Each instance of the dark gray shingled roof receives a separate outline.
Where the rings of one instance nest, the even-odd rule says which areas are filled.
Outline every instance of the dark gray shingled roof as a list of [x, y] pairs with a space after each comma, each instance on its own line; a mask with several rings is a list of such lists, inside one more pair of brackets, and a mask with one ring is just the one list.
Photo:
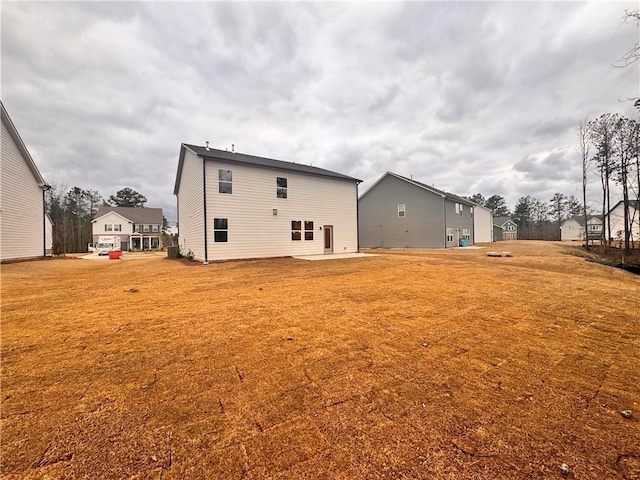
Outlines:
[[163, 217], [162, 208], [130, 207], [100, 206], [95, 216], [93, 221], [111, 212], [114, 212], [129, 220], [135, 224], [163, 224]]
[[386, 172], [389, 174], [406, 181], [417, 185], [421, 187], [431, 191], [437, 194], [444, 196], [448, 199], [453, 201], [471, 206], [476, 206], [477, 204], [467, 199], [451, 193], [437, 189], [438, 188], [433, 187], [416, 180], [409, 178], [403, 176], [392, 172]]
[[509, 221], [515, 223], [511, 217], [508, 217], [504, 216], [502, 217], [494, 217], [493, 222], [494, 225], [501, 227]]
[[[583, 214], [578, 216], [574, 216], [567, 219], [563, 222], [563, 223], [570, 220], [574, 220], [582, 226], [584, 226], [584, 218]], [[602, 220], [602, 217], [599, 215], [587, 215], [587, 222], [595, 218], [595, 219]]]
[[187, 148], [199, 156], [204, 158], [219, 159], [231, 162], [290, 171], [306, 174], [316, 175], [346, 180], [360, 183], [362, 180], [321, 168], [303, 164], [284, 161], [234, 152], [225, 151], [188, 144], [182, 144], [177, 176], [174, 191], [176, 195], [182, 168], [183, 154], [182, 149]]

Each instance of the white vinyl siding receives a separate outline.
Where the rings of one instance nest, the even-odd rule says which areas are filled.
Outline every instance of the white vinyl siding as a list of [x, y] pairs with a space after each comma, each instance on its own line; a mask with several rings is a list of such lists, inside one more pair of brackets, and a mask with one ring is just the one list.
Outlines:
[[[207, 188], [207, 215], [212, 225], [213, 218], [227, 218], [229, 223], [229, 242], [216, 244], [213, 240], [213, 228], [208, 229], [208, 260], [319, 254], [324, 254], [323, 236], [318, 229], [324, 225], [333, 225], [334, 253], [357, 252], [357, 192], [355, 182], [282, 170], [208, 160], [206, 164]], [[218, 195], [218, 169], [233, 171], [233, 195]], [[287, 178], [287, 201], [283, 202], [274, 195], [274, 177]], [[301, 241], [292, 241], [292, 223], [295, 219], [301, 221]], [[313, 222], [314, 240], [306, 240], [305, 222]], [[181, 189], [180, 204], [180, 234], [183, 239], [182, 227], [187, 223], [183, 216], [182, 195]], [[185, 157], [181, 185], [187, 186]], [[204, 259], [204, 252], [191, 247], [198, 259]], [[272, 214], [277, 208], [277, 215]]]
[[580, 240], [584, 240], [584, 227], [575, 220], [571, 219], [564, 222], [561, 226], [561, 241]]
[[[133, 224], [129, 222], [126, 218], [114, 212], [110, 212], [94, 220], [92, 228], [92, 233], [95, 241], [97, 241], [97, 236], [101, 236], [120, 235], [123, 239], [127, 236], [133, 233]], [[115, 230], [113, 225], [119, 225], [120, 230]]]
[[488, 243], [493, 241], [493, 216], [490, 209], [480, 206], [476, 206], [474, 209], [474, 214], [473, 218], [474, 222], [474, 243]]
[[[610, 236], [608, 233], [608, 220], [605, 215], [603, 227], [605, 230], [605, 236], [609, 236], [613, 239], [614, 240], [624, 240], [624, 211], [623, 204], [620, 203], [614, 207], [611, 212], [611, 231]], [[633, 203], [631, 203], [629, 210], [629, 218], [634, 220], [631, 226], [632, 239], [636, 240], [640, 239], [640, 211], [636, 211]]]
[[6, 260], [24, 258], [41, 257], [44, 253], [44, 217], [42, 189], [10, 134], [2, 119], [1, 139], [0, 206], [0, 260]]
[[47, 255], [51, 255], [53, 252], [53, 225], [49, 217], [50, 216], [45, 216], [45, 243], [46, 247]]
[[[191, 250], [197, 259], [204, 259], [204, 222], [203, 197], [202, 159], [186, 148], [178, 192], [178, 221], [179, 245], [184, 255]], [[208, 201], [212, 202], [211, 197], [226, 197], [218, 194], [218, 175], [216, 170], [207, 169], [207, 173], [210, 189], [208, 193]], [[207, 213], [209, 224], [208, 232], [209, 236], [208, 245], [213, 244], [213, 220], [215, 216], [210, 209]]]

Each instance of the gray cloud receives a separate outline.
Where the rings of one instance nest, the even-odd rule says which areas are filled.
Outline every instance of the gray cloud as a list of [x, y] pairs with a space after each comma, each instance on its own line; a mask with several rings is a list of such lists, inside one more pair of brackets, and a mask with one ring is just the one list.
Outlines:
[[44, 176], [110, 195], [127, 185], [146, 195], [150, 205], [164, 208], [170, 221], [175, 221], [175, 200], [172, 194], [180, 142], [212, 145], [223, 149], [233, 144], [242, 152], [321, 166], [364, 179], [361, 192], [386, 171], [394, 171], [463, 195], [476, 193], [504, 195], [512, 207], [520, 196], [532, 195], [547, 201], [556, 190], [571, 195], [581, 186], [579, 160], [574, 150], [577, 121], [611, 110], [632, 117], [633, 107], [617, 100], [637, 94], [638, 68], [616, 69], [610, 65], [638, 40], [635, 25], [619, 25], [625, 8], [637, 8], [634, 2], [602, 3], [465, 2], [345, 3], [43, 3], [19, 2], [2, 4], [2, 99]]

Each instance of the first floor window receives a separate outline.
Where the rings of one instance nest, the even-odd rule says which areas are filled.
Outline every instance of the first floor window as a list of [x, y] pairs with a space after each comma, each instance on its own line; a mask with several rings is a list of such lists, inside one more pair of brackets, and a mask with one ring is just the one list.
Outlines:
[[470, 240], [470, 229], [463, 229], [462, 232], [462, 236], [468, 240]]
[[299, 221], [292, 221], [291, 224], [291, 229], [292, 231], [291, 235], [292, 241], [297, 241], [301, 240], [301, 238], [302, 222], [298, 220]]
[[406, 204], [398, 204], [398, 217], [405, 217], [406, 215]]
[[313, 233], [314, 227], [314, 222], [312, 221], [305, 221], [305, 240], [313, 240], [314, 238], [314, 231]]
[[446, 241], [449, 242], [453, 242], [454, 237], [453, 228], [447, 228], [446, 233]]
[[228, 218], [214, 218], [214, 242], [228, 242]]

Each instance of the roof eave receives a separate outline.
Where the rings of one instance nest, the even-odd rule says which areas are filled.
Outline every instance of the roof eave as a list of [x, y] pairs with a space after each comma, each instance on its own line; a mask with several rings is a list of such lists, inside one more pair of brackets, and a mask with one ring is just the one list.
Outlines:
[[321, 169], [329, 173], [304, 171], [286, 166], [287, 162], [274, 159], [265, 159], [268, 160], [282, 162], [283, 165], [274, 166], [257, 164], [246, 162], [240, 159], [235, 159], [229, 156], [223, 156], [218, 154], [216, 150], [211, 150], [211, 153], [207, 153], [197, 152], [191, 149], [186, 145], [182, 144], [184, 148], [188, 149], [198, 157], [210, 160], [216, 160], [252, 166], [258, 168], [264, 168], [272, 170], [283, 170], [305, 175], [309, 175], [353, 182], [362, 183], [362, 180], [356, 178]]
[[26, 160], [29, 167], [40, 188], [44, 188], [46, 186], [46, 182], [38, 169], [33, 159], [27, 149], [21, 137], [6, 110], [3, 103], [0, 101], [2, 120], [7, 126], [8, 131], [20, 152]]

